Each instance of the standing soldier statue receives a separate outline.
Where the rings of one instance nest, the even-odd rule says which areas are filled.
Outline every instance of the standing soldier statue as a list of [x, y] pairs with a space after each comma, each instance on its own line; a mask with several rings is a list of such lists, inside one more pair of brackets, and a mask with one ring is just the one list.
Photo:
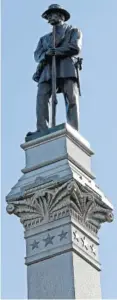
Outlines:
[[[37, 69], [32, 79], [38, 83], [38, 87], [36, 108], [37, 122], [37, 131], [41, 132], [45, 131], [48, 127], [49, 122], [51, 122], [51, 127], [55, 126], [56, 110], [57, 99], [56, 98], [56, 93], [63, 93], [65, 101], [66, 109], [67, 121], [71, 126], [77, 130], [79, 129], [79, 98], [80, 92], [79, 71], [81, 68], [82, 59], [78, 57], [81, 49], [82, 43], [82, 34], [80, 30], [69, 25], [64, 22], [70, 18], [70, 14], [58, 4], [52, 4], [41, 16], [49, 21], [48, 22], [54, 27], [52, 33], [47, 34], [40, 38], [39, 42], [35, 51], [34, 54], [35, 61], [38, 63]], [[52, 95], [51, 112], [51, 120], [49, 120], [49, 100]]]

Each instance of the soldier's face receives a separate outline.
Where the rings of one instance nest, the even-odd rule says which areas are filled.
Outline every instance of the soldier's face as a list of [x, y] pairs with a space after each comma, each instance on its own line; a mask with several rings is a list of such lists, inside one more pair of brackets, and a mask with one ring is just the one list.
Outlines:
[[48, 18], [48, 22], [52, 25], [60, 24], [63, 20], [64, 22], [64, 15], [63, 17], [60, 13], [54, 12], [56, 13], [52, 12], [54, 13], [49, 14]]

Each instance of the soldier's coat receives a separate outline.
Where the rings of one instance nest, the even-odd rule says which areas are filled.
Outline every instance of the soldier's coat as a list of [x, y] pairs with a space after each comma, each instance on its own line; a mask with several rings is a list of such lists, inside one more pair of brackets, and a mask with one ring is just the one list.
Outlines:
[[[56, 48], [57, 48], [59, 52], [59, 56], [56, 60], [56, 64], [57, 78], [73, 78], [77, 78], [77, 75], [75, 65], [74, 65], [76, 57], [77, 57], [81, 49], [82, 43], [82, 34], [80, 30], [76, 28], [74, 28], [65, 23], [65, 24], [57, 26], [56, 29]], [[36, 62], [39, 63], [44, 60], [46, 60], [46, 53], [48, 49], [53, 47], [52, 43], [53, 43], [52, 33], [49, 33], [42, 37], [41, 37], [36, 49], [34, 53], [34, 57]], [[50, 80], [52, 76], [52, 70], [51, 65], [52, 67], [51, 60], [49, 63], [48, 61], [42, 72], [39, 81], [39, 83], [46, 82]]]

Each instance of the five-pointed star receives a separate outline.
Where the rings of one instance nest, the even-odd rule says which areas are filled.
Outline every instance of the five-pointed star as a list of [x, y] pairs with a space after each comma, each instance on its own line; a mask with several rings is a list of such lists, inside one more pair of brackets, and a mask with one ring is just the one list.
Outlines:
[[78, 243], [79, 241], [79, 236], [77, 231], [75, 231], [74, 233], [73, 231], [74, 238]]
[[81, 238], [83, 245], [83, 247], [87, 248], [85, 249], [88, 250], [88, 244], [86, 240], [86, 237], [82, 237], [84, 238]]
[[60, 241], [67, 238], [66, 236], [68, 233], [69, 232], [65, 232], [62, 230], [61, 234], [57, 235], [60, 237]]
[[55, 236], [50, 236], [50, 234], [48, 234], [47, 238], [43, 239], [43, 240], [45, 243], [45, 247], [49, 244], [53, 244], [53, 241], [51, 240], [53, 240]]
[[38, 248], [39, 240], [38, 243], [35, 239], [31, 245], [32, 246], [32, 250], [36, 248]]
[[96, 250], [93, 244], [90, 246], [90, 247], [93, 254], [96, 255]]

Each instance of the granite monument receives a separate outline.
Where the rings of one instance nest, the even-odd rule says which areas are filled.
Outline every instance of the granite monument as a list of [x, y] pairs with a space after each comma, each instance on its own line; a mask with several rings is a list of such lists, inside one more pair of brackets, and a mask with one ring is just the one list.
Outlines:
[[[35, 59], [38, 65], [33, 78], [38, 84], [37, 101], [37, 131], [28, 135], [21, 147], [25, 152], [25, 166], [22, 170], [22, 176], [14, 186], [6, 197], [7, 203], [7, 213], [17, 215], [24, 227], [24, 235], [26, 242], [26, 252], [25, 263], [27, 267], [27, 281], [28, 299], [101, 299], [100, 273], [101, 267], [99, 260], [98, 251], [99, 243], [98, 232], [103, 222], [113, 222], [113, 206], [95, 182], [95, 178], [91, 168], [91, 159], [93, 152], [88, 141], [79, 134], [79, 99], [80, 89], [78, 73], [81, 68], [81, 59], [79, 58], [82, 42], [82, 34], [80, 30], [64, 23], [71, 17], [69, 13], [59, 5], [50, 5], [42, 15], [53, 27], [52, 33], [46, 35], [41, 38], [34, 53]], [[55, 127], [57, 97], [55, 95], [61, 91], [65, 99], [67, 119], [68, 124], [60, 124]], [[53, 128], [48, 129], [49, 117], [48, 106], [52, 94], [51, 117], [51, 127]]]

